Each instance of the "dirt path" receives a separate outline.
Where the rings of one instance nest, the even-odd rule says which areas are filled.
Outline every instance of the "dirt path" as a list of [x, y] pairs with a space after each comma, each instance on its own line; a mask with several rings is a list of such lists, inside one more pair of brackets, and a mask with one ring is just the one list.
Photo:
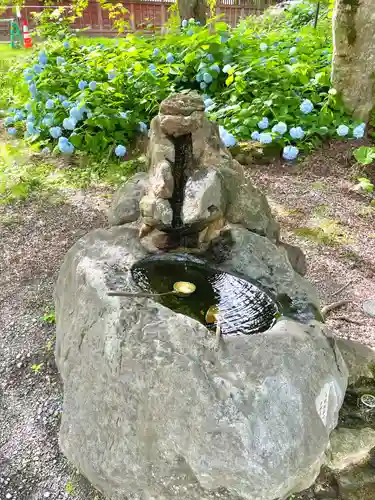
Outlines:
[[64, 255], [76, 240], [88, 231], [106, 224], [103, 198], [96, 192], [66, 192], [66, 202], [33, 201], [20, 206], [0, 208], [0, 282], [0, 354], [0, 500], [13, 499], [21, 500], [73, 498], [84, 500], [99, 500], [100, 496], [78, 475], [58, 451], [57, 435], [62, 407], [62, 396], [60, 382], [54, 363], [54, 326], [41, 319], [46, 311], [53, 311], [53, 289], [58, 270]]
[[[296, 168], [278, 163], [266, 166], [256, 166], [248, 169], [248, 174], [258, 186], [264, 190], [282, 227], [282, 234], [286, 241], [298, 245], [305, 252], [308, 263], [308, 273], [306, 277], [315, 285], [319, 292], [323, 304], [344, 299], [351, 300], [350, 304], [330, 314], [327, 321], [328, 325], [344, 338], [349, 338], [375, 347], [375, 318], [371, 318], [363, 313], [362, 308], [363, 301], [370, 298], [375, 299], [375, 207], [366, 196], [353, 191], [356, 176], [350, 153], [354, 143], [352, 142], [333, 143], [314, 153]], [[351, 280], [351, 285], [338, 295], [334, 293]], [[362, 323], [356, 324], [347, 322], [343, 317]]]
[[[64, 202], [53, 199], [0, 208], [0, 354], [0, 500], [10, 499], [27, 500], [74, 498], [82, 500], [98, 500], [102, 497], [93, 491], [59, 453], [57, 435], [62, 407], [61, 388], [53, 357], [54, 327], [41, 319], [45, 311], [53, 311], [53, 288], [62, 259], [74, 242], [91, 229], [106, 226], [105, 211], [108, 200], [99, 192], [92, 191], [80, 192], [68, 191]], [[342, 336], [358, 340], [375, 346], [375, 320], [367, 317], [361, 312], [361, 303], [365, 298], [375, 297], [375, 208], [370, 208], [369, 201], [351, 191], [350, 166], [346, 162], [348, 146], [337, 144], [310, 157], [304, 164], [302, 173], [292, 172], [290, 167], [284, 168], [280, 165], [252, 167], [247, 172], [267, 193], [281, 223], [286, 240], [301, 246], [306, 253], [309, 264], [308, 278], [319, 288], [323, 303], [347, 297], [353, 302], [347, 308], [331, 314], [329, 324]], [[353, 285], [341, 294], [332, 298], [332, 293], [349, 280], [353, 279]], [[362, 323], [357, 325], [336, 318], [344, 314]], [[317, 224], [324, 225], [326, 231], [318, 231]]]

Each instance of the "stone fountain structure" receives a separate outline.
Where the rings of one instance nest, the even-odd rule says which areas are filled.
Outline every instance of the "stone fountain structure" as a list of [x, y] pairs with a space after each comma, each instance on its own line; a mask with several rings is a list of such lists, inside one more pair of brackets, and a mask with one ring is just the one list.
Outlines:
[[[93, 231], [76, 243], [68, 253], [61, 269], [56, 290], [56, 311], [57, 325], [56, 360], [64, 385], [64, 399], [60, 441], [62, 451], [96, 487], [112, 500], [274, 500], [309, 487], [326, 461], [330, 433], [336, 427], [348, 380], [348, 369], [335, 339], [321, 320], [316, 292], [304, 278], [305, 264], [302, 252], [280, 241], [278, 225], [273, 218], [266, 198], [245, 176], [242, 169], [221, 142], [217, 125], [206, 119], [202, 98], [193, 94], [176, 94], [163, 102], [151, 125], [149, 148], [149, 172], [136, 174], [115, 195], [109, 216], [112, 229]], [[217, 350], [213, 333], [202, 323], [162, 305], [157, 299], [142, 297], [111, 297], [108, 290], [138, 291], [130, 272], [135, 263], [149, 255], [169, 254], [197, 254], [210, 265], [230, 273], [238, 273], [267, 290], [271, 296], [287, 298], [290, 314], [282, 315], [271, 328], [257, 335], [224, 335]]]

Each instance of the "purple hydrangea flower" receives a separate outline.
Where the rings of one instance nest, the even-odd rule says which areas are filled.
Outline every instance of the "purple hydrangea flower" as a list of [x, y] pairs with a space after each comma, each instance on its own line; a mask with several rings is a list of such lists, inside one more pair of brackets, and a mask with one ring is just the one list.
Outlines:
[[17, 131], [15, 127], [9, 127], [7, 130], [8, 134], [13, 135], [14, 135], [18, 132]]

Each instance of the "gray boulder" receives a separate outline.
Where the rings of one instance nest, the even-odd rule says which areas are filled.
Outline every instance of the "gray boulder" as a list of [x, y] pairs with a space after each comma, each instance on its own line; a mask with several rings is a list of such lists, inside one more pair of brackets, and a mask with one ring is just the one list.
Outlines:
[[129, 179], [114, 195], [108, 215], [109, 223], [114, 226], [136, 221], [140, 216], [140, 209], [139, 205], [140, 201], [145, 194], [149, 183], [148, 174], [144, 173], [138, 173]]
[[182, 216], [184, 224], [191, 224], [202, 221], [209, 222], [209, 221], [223, 216], [226, 205], [225, 195], [220, 176], [218, 171], [212, 168], [205, 170], [198, 170], [189, 177], [185, 186]]
[[[137, 230], [124, 226], [107, 231], [98, 230], [88, 234], [74, 245], [65, 258], [56, 287], [56, 360], [64, 385], [64, 398], [60, 442], [63, 453], [94, 485], [112, 500], [273, 500], [311, 485], [324, 461], [331, 431], [335, 428], [346, 388], [347, 372], [345, 364], [324, 325], [313, 320], [300, 323], [285, 318], [261, 335], [225, 337], [219, 350], [215, 352], [213, 335], [202, 325], [189, 317], [175, 313], [151, 299], [108, 297], [108, 288], [135, 290], [129, 271], [132, 264], [146, 254], [137, 237]], [[292, 270], [288, 258], [267, 239], [234, 226], [234, 246], [227, 267], [267, 283], [272, 279], [276, 293], [285, 293], [317, 304], [316, 295], [308, 284]]]

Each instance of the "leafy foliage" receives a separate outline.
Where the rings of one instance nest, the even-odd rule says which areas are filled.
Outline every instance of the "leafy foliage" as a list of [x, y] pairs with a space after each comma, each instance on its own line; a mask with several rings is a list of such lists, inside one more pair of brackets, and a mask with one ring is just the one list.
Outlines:
[[11, 110], [7, 126], [11, 126], [10, 134], [24, 132], [28, 141], [38, 143], [42, 148], [48, 146], [67, 154], [77, 150], [88, 152], [102, 158], [118, 155], [121, 160], [138, 134], [147, 132], [147, 125], [156, 113], [160, 102], [172, 92], [193, 89], [203, 94], [208, 115], [224, 126], [222, 136], [228, 147], [238, 141], [253, 140], [278, 147], [287, 161], [295, 160], [301, 150], [308, 151], [326, 137], [352, 136], [354, 127], [364, 134], [364, 128], [349, 118], [335, 90], [330, 88], [331, 46], [331, 31], [326, 9], [321, 9], [321, 19], [317, 29], [313, 29], [314, 6], [308, 1], [276, 15], [271, 13], [246, 19], [234, 30], [218, 19], [210, 20], [207, 26], [203, 27], [191, 20], [180, 25], [170, 24], [168, 35], [144, 36], [132, 34], [113, 45], [82, 45], [80, 39], [61, 31], [50, 34], [43, 51], [35, 55], [24, 69], [25, 81], [18, 87], [16, 107]]

